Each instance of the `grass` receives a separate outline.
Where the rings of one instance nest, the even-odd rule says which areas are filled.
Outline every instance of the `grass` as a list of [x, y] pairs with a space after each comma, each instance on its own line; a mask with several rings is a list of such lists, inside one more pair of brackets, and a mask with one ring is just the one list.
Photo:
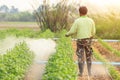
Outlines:
[[96, 35], [103, 39], [120, 39], [120, 28], [119, 30], [120, 26], [120, 22], [119, 24], [120, 20], [120, 19], [118, 15], [117, 14], [113, 14], [112, 12], [108, 14], [95, 14], [91, 15], [93, 14], [89, 15], [95, 22], [96, 26], [96, 33], [97, 31]]

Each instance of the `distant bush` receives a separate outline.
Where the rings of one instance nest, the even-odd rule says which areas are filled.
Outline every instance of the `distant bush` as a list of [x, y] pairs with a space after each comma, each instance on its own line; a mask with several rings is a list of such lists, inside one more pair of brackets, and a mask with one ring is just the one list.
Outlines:
[[53, 32], [61, 31], [63, 29], [69, 28], [68, 27], [70, 23], [68, 20], [68, 18], [69, 8], [70, 8], [67, 4], [67, 0], [61, 0], [60, 2], [53, 6], [51, 6], [48, 4], [44, 4], [39, 7], [38, 10], [35, 10], [35, 13], [34, 13], [36, 17], [37, 22], [41, 30], [43, 31], [47, 29], [49, 29]]

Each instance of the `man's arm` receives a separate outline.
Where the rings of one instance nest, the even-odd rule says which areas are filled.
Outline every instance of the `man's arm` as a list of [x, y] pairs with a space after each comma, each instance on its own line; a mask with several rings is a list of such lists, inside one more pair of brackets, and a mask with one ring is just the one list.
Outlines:
[[69, 29], [69, 33], [68, 31], [65, 36], [67, 37], [72, 35], [73, 34], [77, 32], [77, 22], [75, 21], [72, 26], [70, 30]]

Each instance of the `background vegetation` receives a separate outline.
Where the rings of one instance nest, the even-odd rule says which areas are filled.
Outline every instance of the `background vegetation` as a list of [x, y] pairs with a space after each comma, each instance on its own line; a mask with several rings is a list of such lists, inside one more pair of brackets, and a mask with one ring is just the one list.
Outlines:
[[6, 21], [4, 22], [8, 21], [13, 22], [17, 21], [24, 22], [31, 22], [35, 21], [35, 18], [33, 14], [27, 11], [21, 12], [16, 8], [13, 6], [12, 5], [10, 10], [6, 5], [2, 5], [1, 7], [0, 5], [0, 23], [2, 21]]
[[[62, 0], [55, 5], [50, 5], [49, 3], [45, 2], [47, 0], [44, 0], [44, 2], [43, 4], [39, 6], [40, 7], [32, 12], [34, 13], [24, 12], [18, 12], [20, 11], [13, 6], [10, 10], [7, 6], [4, 5], [0, 7], [0, 21], [22, 21], [26, 22], [33, 21], [37, 21], [39, 28], [40, 26], [41, 31], [45, 31], [45, 30], [49, 29], [53, 32], [58, 33], [64, 29], [69, 30], [72, 24], [76, 18], [79, 18], [78, 5], [75, 5], [73, 1], [73, 4], [68, 4], [68, 0]], [[87, 5], [89, 9], [89, 11], [88, 16], [92, 18], [95, 22], [96, 26], [96, 31], [97, 31], [96, 35], [101, 38], [108, 39], [120, 39], [120, 21], [120, 16], [119, 11], [117, 11], [113, 10], [118, 8], [117, 7], [112, 10], [110, 9], [108, 9], [108, 12], [100, 11], [98, 10], [102, 10], [104, 9], [97, 8], [95, 9], [91, 6]], [[2, 23], [0, 24], [1, 26], [2, 24]], [[8, 25], [9, 27], [9, 24]]]
[[97, 33], [96, 35], [100, 37], [100, 38], [109, 39], [120, 39], [120, 28], [119, 30], [120, 26], [120, 22], [119, 24], [120, 20], [119, 14], [118, 16], [116, 13], [117, 12], [111, 12], [108, 14], [96, 14], [92, 15], [94, 14], [89, 14], [90, 17], [93, 18], [94, 22], [95, 21]]
[[37, 21], [38, 24], [42, 31], [47, 30], [45, 29], [49, 29], [53, 32], [61, 31], [63, 29], [67, 29], [68, 28], [70, 23], [69, 22], [68, 16], [69, 12], [70, 5], [69, 7], [69, 5], [65, 5], [69, 2], [66, 0], [61, 0], [60, 2], [55, 5], [50, 6], [50, 4], [45, 2], [45, 3], [38, 8], [39, 9], [34, 11], [36, 12], [34, 13], [36, 17]]

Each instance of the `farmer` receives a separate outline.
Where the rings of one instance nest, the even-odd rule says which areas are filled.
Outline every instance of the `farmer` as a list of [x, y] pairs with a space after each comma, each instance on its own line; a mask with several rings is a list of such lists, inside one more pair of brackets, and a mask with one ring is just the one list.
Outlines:
[[79, 9], [79, 11], [80, 17], [76, 20], [75, 21], [72, 26], [69, 32], [67, 32], [65, 36], [68, 37], [74, 34], [76, 35], [77, 41], [77, 47], [76, 54], [78, 57], [78, 62], [79, 72], [80, 72], [79, 76], [82, 76], [83, 74], [84, 64], [86, 59], [88, 71], [88, 75], [91, 76], [91, 63], [92, 63], [91, 59], [92, 53], [92, 49], [91, 45], [92, 39], [95, 34], [96, 30], [95, 31], [95, 26], [94, 21], [90, 18], [86, 16], [86, 15], [88, 11], [86, 7], [85, 6], [81, 6]]

